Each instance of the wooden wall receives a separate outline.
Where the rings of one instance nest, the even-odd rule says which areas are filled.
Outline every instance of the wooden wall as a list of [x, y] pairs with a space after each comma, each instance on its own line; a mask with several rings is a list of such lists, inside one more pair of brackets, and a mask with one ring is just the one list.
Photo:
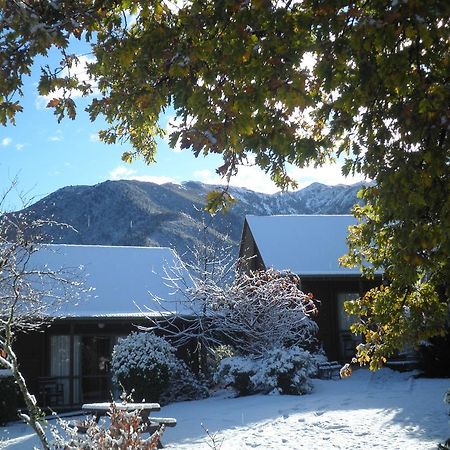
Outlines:
[[26, 380], [29, 391], [37, 397], [38, 393], [38, 378], [44, 375], [46, 371], [46, 354], [45, 335], [44, 331], [37, 332], [36, 331], [28, 333], [22, 333], [18, 335], [15, 344], [15, 349], [20, 365], [20, 369]]
[[339, 324], [338, 320], [339, 315], [337, 299], [338, 293], [349, 293], [354, 292], [362, 294], [372, 287], [380, 283], [380, 280], [370, 281], [364, 280], [360, 277], [346, 276], [348, 277], [301, 277], [303, 291], [312, 293], [318, 302], [318, 315], [315, 319], [319, 327], [319, 338], [323, 344], [324, 349], [329, 359], [344, 362], [341, 346]]

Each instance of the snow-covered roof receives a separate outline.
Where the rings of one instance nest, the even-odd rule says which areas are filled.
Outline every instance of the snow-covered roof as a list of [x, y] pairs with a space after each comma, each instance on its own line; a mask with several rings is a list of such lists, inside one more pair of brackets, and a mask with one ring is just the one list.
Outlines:
[[[103, 317], [119, 318], [128, 317], [157, 316], [163, 314], [181, 314], [186, 313], [183, 307], [183, 295], [168, 283], [168, 277], [172, 277], [171, 268], [181, 268], [187, 280], [190, 280], [176, 252], [168, 248], [76, 245], [45, 245], [33, 255], [32, 265], [36, 267], [57, 270], [63, 269], [83, 282], [85, 288], [93, 288], [91, 292], [83, 295], [77, 305], [70, 302], [53, 315], [60, 317], [76, 317], [80, 318]], [[164, 300], [162, 308], [156, 300], [155, 296]]]
[[325, 275], [360, 275], [359, 268], [344, 268], [339, 265], [338, 258], [347, 252], [346, 238], [348, 233], [348, 227], [356, 223], [356, 219], [350, 215], [287, 215], [251, 216], [245, 217], [266, 268], [273, 268], [280, 271], [289, 270], [297, 274], [314, 276]]

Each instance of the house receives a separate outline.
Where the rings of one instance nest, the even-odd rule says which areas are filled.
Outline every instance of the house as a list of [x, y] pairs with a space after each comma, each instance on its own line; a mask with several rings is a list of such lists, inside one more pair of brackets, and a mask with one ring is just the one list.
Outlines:
[[22, 371], [29, 384], [30, 391], [38, 396], [41, 404], [62, 408], [75, 406], [87, 402], [109, 400], [111, 393], [110, 359], [113, 347], [119, 337], [136, 330], [137, 325], [150, 326], [149, 316], [176, 315], [189, 313], [183, 308], [182, 295], [168, 281], [174, 268], [183, 271], [183, 265], [174, 251], [168, 248], [98, 246], [78, 245], [46, 245], [33, 255], [32, 266], [39, 268], [46, 267], [53, 271], [63, 269], [79, 279], [93, 291], [83, 293], [77, 304], [69, 302], [60, 309], [48, 311], [54, 320], [39, 332], [20, 334], [16, 343], [16, 348]]
[[368, 290], [381, 282], [381, 274], [377, 273], [374, 280], [363, 279], [358, 268], [346, 268], [339, 265], [338, 258], [347, 252], [346, 238], [348, 233], [348, 227], [356, 223], [356, 219], [350, 215], [275, 215], [273, 216], [247, 216], [244, 223], [239, 256], [243, 259], [242, 266], [246, 271], [272, 268], [282, 272], [288, 270], [300, 276], [301, 280], [301, 287], [304, 292], [311, 292], [319, 302], [319, 313], [316, 320], [319, 326], [319, 338], [329, 359], [347, 361], [353, 356], [355, 346], [358, 342], [358, 338], [350, 333], [349, 329], [352, 319], [343, 309], [343, 302], [357, 298]]

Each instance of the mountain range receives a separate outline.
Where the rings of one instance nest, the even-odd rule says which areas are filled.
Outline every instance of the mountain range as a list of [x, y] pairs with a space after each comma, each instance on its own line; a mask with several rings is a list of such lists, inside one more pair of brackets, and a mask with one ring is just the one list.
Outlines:
[[358, 200], [356, 195], [362, 184], [329, 186], [318, 183], [314, 183], [298, 191], [272, 194], [259, 193], [244, 188], [230, 187], [228, 191], [237, 201], [228, 212], [211, 216], [203, 211], [207, 193], [221, 187], [192, 181], [181, 184], [159, 184], [130, 180], [103, 182], [93, 186], [69, 186], [57, 190], [24, 210], [37, 218], [54, 220], [71, 226], [67, 228], [52, 227], [47, 230], [55, 243], [142, 246], [168, 246], [173, 248], [182, 256], [201, 241], [214, 239], [219, 242], [228, 242], [237, 254], [245, 215], [298, 214], [347, 214]]

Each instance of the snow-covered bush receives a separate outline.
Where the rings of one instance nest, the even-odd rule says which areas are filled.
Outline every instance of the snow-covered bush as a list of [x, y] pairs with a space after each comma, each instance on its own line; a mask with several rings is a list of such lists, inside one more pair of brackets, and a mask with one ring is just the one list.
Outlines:
[[165, 404], [177, 401], [184, 401], [209, 397], [209, 392], [204, 382], [196, 377], [183, 361], [178, 360], [178, 364], [174, 365], [170, 373], [169, 383], [162, 393], [160, 399], [160, 403]]
[[[182, 292], [186, 299], [184, 306], [191, 312], [183, 318], [170, 318], [166, 321], [154, 321], [153, 329], [158, 329], [168, 334], [177, 347], [189, 345], [193, 342], [198, 343], [196, 354], [202, 371], [206, 374], [211, 373], [211, 366], [217, 366], [216, 348], [224, 344], [232, 348], [234, 353], [242, 355], [254, 354], [261, 355], [270, 348], [297, 346], [315, 352], [318, 347], [317, 335], [318, 325], [312, 318], [318, 311], [312, 294], [302, 292], [300, 288], [300, 278], [293, 273], [272, 270], [243, 273], [236, 268], [235, 276], [231, 282], [226, 284], [218, 283], [212, 273], [204, 273], [192, 283], [186, 283], [182, 272], [174, 268], [174, 272], [169, 272], [167, 278], [175, 290]], [[155, 298], [161, 305], [162, 299]]]
[[238, 395], [247, 395], [256, 392], [252, 386], [250, 379], [256, 372], [257, 358], [253, 356], [248, 356], [244, 357], [240, 356], [226, 357], [221, 361], [217, 370], [214, 376], [215, 383], [233, 387], [237, 391]]
[[217, 316], [215, 320], [220, 326], [221, 335], [226, 337], [226, 341], [234, 347], [237, 352], [243, 355], [251, 354], [262, 355], [269, 349], [293, 346], [298, 346], [308, 349], [315, 349], [317, 342], [316, 336], [319, 326], [309, 317], [317, 312], [312, 294], [306, 294], [300, 290], [300, 280], [298, 276], [288, 272], [282, 273], [272, 270], [252, 272], [250, 274], [238, 273], [230, 287], [223, 292], [205, 292], [204, 296], [209, 296], [211, 302], [217, 305]]
[[134, 391], [133, 395], [136, 401], [146, 400], [147, 401], [159, 401], [160, 395], [168, 384], [170, 371], [176, 359], [174, 354], [174, 350], [166, 340], [151, 333], [141, 333], [133, 332], [128, 336], [119, 340], [114, 347], [112, 355], [111, 367], [113, 375], [113, 381], [120, 383], [124, 388], [128, 392]]
[[314, 355], [296, 345], [289, 348], [277, 348], [269, 350], [261, 356], [252, 355], [244, 357], [237, 356], [223, 359], [216, 374], [216, 381], [229, 385], [236, 389], [239, 395], [245, 395], [257, 392], [291, 394], [303, 394], [311, 392], [312, 386], [310, 378], [316, 375], [318, 362], [324, 358], [319, 355]]
[[253, 385], [259, 386], [264, 390], [268, 389], [277, 391], [284, 394], [304, 394], [308, 393], [312, 390], [312, 386], [310, 378], [317, 374], [317, 366], [314, 358], [309, 351], [303, 350], [296, 345], [287, 349], [283, 348], [279, 348], [268, 351], [264, 358], [261, 360], [257, 371], [251, 380]]
[[203, 397], [207, 395], [207, 391], [196, 379], [185, 363], [178, 359], [175, 354], [175, 349], [164, 339], [150, 332], [133, 332], [128, 336], [119, 340], [113, 350], [111, 365], [114, 382], [120, 383], [127, 392], [134, 391], [133, 396], [136, 401], [165, 401], [184, 400]]

